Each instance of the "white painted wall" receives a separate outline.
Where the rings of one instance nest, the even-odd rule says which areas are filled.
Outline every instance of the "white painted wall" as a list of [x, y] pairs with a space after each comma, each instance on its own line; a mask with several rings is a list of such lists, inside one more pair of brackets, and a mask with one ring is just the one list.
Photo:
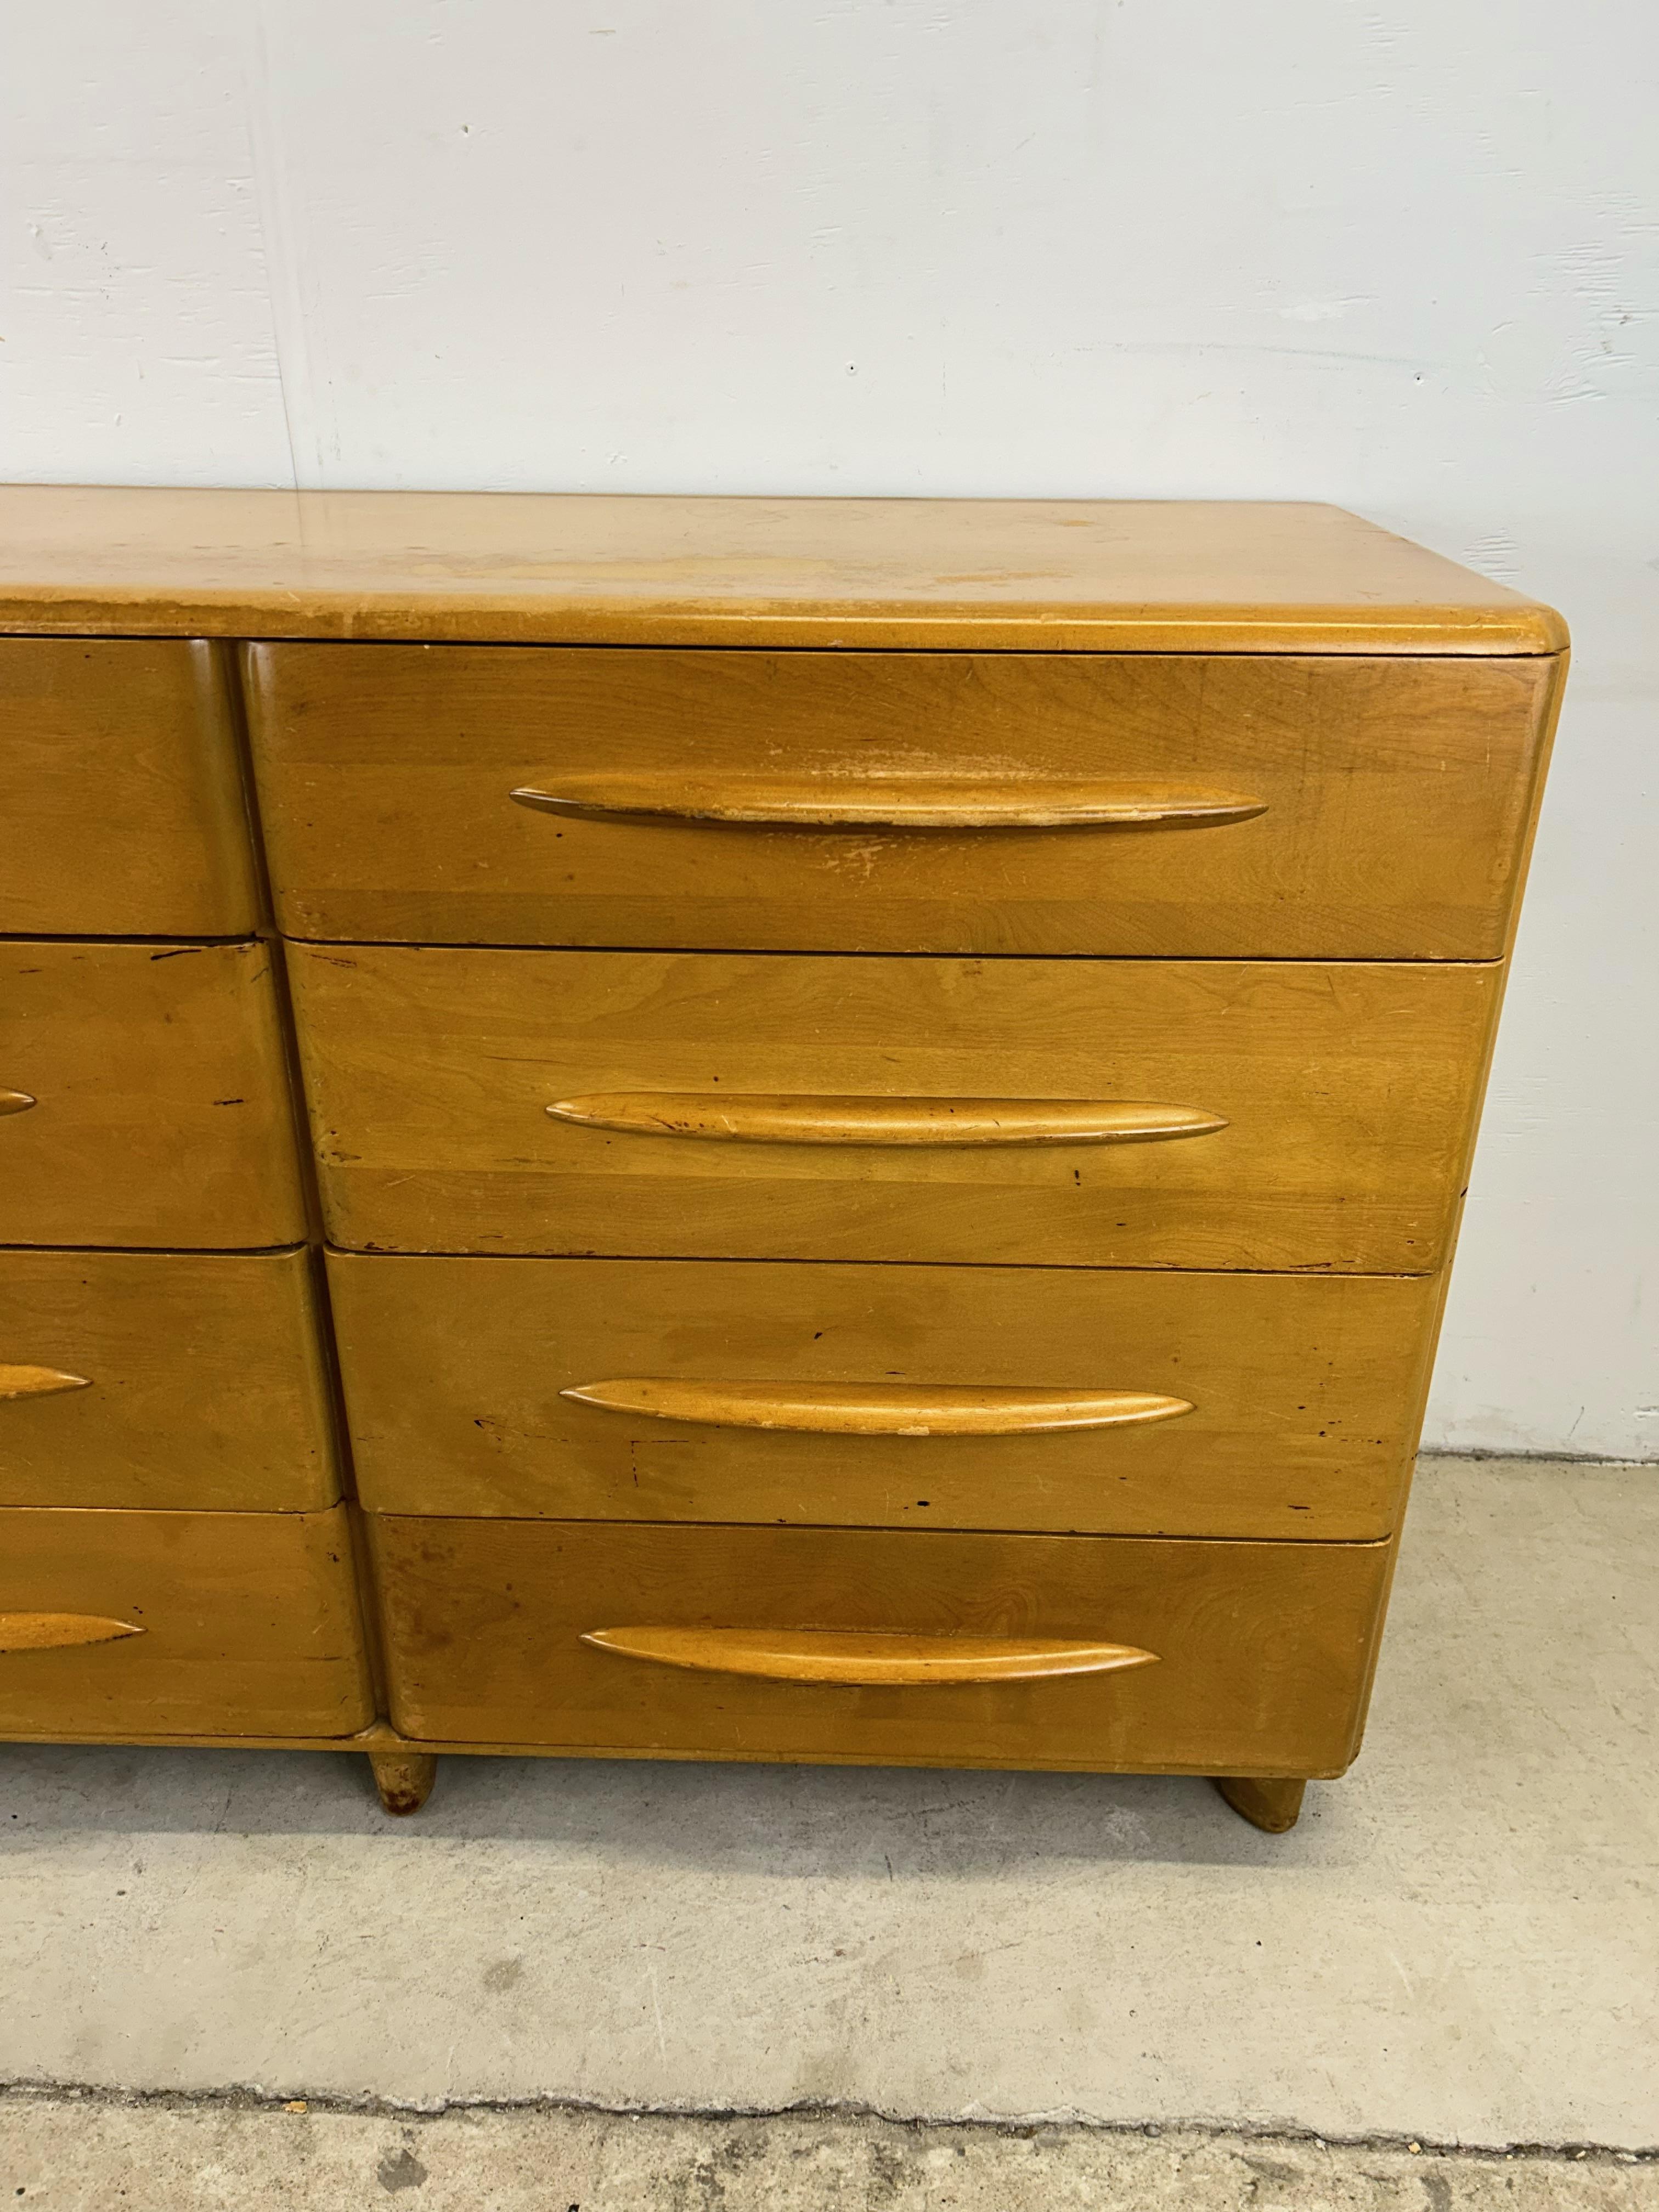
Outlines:
[[1438, 1443], [1659, 1457], [1659, 134], [1651, 126], [1659, 15], [1642, 0], [61, 0], [5, 9], [0, 475], [12, 479], [270, 484], [1324, 498], [1347, 505], [1562, 606], [1578, 647], [1430, 1419]]

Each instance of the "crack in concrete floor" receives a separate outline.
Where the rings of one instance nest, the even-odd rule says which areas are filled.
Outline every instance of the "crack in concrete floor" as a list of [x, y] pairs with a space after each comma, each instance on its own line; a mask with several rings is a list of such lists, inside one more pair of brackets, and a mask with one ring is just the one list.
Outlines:
[[1659, 2157], [1590, 2149], [1496, 2153], [1391, 2142], [1340, 2143], [1224, 2130], [1128, 2130], [901, 2123], [848, 2112], [735, 2117], [605, 2112], [568, 2108], [470, 2110], [418, 2117], [244, 2101], [15, 2092], [0, 2095], [0, 2199], [70, 2212], [226, 2212], [293, 2203], [313, 2212], [356, 2212], [394, 2199], [412, 2212], [1647, 2212], [1659, 2206]]

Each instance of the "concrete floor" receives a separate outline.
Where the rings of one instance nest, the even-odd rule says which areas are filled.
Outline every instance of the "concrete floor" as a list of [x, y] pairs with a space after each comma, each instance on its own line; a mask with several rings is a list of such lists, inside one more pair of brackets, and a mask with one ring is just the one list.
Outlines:
[[[896, 2117], [1225, 2126], [1452, 2145], [1659, 2144], [1659, 1808], [1653, 1727], [1659, 1659], [1659, 1470], [1445, 1461], [1423, 1467], [1365, 1753], [1346, 1782], [1313, 1788], [1301, 1827], [1279, 1839], [1248, 1829], [1197, 1781], [449, 1759], [425, 1814], [389, 1825], [374, 1805], [362, 1762], [330, 1755], [0, 1748], [0, 2080], [188, 2092], [248, 2086], [270, 2094], [408, 2104], [550, 2099], [713, 2112], [860, 2105]], [[606, 2196], [603, 2160], [631, 2138], [611, 2129], [587, 2142], [592, 2189], [556, 2204], [747, 2203], [728, 2175], [723, 2196]], [[84, 2106], [103, 2129], [221, 2126], [223, 2114]], [[57, 2127], [67, 2163], [53, 2207], [93, 2203], [69, 2170], [98, 2131]], [[360, 2146], [393, 2141], [396, 2122], [331, 2115]], [[990, 2203], [991, 2197], [866, 2195], [822, 2202]], [[1589, 2162], [1622, 2191], [1654, 2168]], [[1042, 2202], [1109, 2204], [1111, 2193], [1065, 2193], [1056, 2178]], [[52, 2130], [52, 2106], [17, 2105], [31, 2128]], [[872, 2158], [868, 2130], [833, 2157]], [[1353, 2203], [1393, 2203], [1362, 2175]], [[422, 2181], [421, 2205], [464, 2202]], [[542, 2203], [503, 2188], [478, 2203]], [[1466, 2201], [1430, 2190], [1430, 2212]]]

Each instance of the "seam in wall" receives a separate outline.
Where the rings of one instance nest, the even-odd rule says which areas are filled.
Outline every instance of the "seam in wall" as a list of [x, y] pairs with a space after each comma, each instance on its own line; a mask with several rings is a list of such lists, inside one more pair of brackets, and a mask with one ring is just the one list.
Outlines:
[[[246, 0], [243, 78], [245, 123], [264, 260], [275, 360], [293, 490], [323, 489], [325, 473], [316, 405], [309, 321], [295, 217], [291, 205], [270, 63], [267, 0]], [[297, 522], [303, 533], [303, 513]]]

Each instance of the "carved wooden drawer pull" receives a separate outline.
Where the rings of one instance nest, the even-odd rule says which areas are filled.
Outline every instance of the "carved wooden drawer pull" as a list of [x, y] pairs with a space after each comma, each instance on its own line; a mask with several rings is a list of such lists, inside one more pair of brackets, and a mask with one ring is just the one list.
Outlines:
[[85, 1645], [110, 1642], [146, 1633], [140, 1626], [106, 1618], [70, 1613], [0, 1613], [0, 1653]]
[[565, 776], [556, 792], [520, 787], [508, 795], [526, 808], [558, 815], [817, 829], [878, 829], [979, 832], [1000, 829], [1171, 828], [1215, 825], [1243, 821], [1265, 813], [1267, 803], [1249, 796], [1177, 784], [1152, 786], [1031, 777], [1002, 783], [968, 777], [866, 779], [839, 787], [821, 778], [781, 781], [734, 777], [715, 782], [618, 774]]
[[0, 1363], [0, 1401], [56, 1395], [90, 1387], [89, 1379], [42, 1366]]
[[872, 1383], [793, 1383], [640, 1378], [592, 1382], [563, 1389], [561, 1396], [612, 1411], [714, 1426], [890, 1437], [1010, 1436], [1139, 1425], [1167, 1419], [1193, 1411], [1191, 1402], [1172, 1396], [1121, 1390]]
[[1160, 1141], [1213, 1134], [1228, 1126], [1224, 1117], [1192, 1107], [1108, 1101], [713, 1093], [612, 1092], [581, 1095], [556, 1102], [545, 1109], [556, 1120], [636, 1133], [763, 1143], [951, 1147]]
[[587, 1631], [581, 1641], [623, 1656], [689, 1670], [796, 1682], [859, 1686], [935, 1686], [1026, 1680], [1125, 1669], [1158, 1662], [1158, 1654], [1120, 1644], [1060, 1638], [751, 1628], [630, 1626]]
[[34, 1097], [24, 1091], [0, 1087], [0, 1117], [23, 1112], [36, 1105], [38, 1102]]

